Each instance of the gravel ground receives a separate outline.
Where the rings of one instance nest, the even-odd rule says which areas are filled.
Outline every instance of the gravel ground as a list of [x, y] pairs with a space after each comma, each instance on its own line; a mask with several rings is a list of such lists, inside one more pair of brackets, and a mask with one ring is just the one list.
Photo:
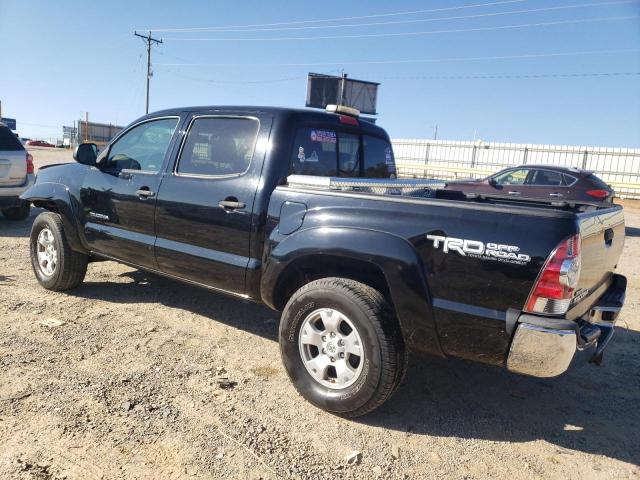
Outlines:
[[[640, 205], [626, 203], [627, 240], [619, 271], [629, 277], [628, 300], [602, 367], [587, 365], [583, 356], [559, 379], [541, 380], [513, 375], [501, 369], [455, 360], [413, 356], [407, 378], [394, 397], [380, 409], [358, 420], [345, 420], [317, 410], [297, 395], [280, 363], [277, 339], [277, 312], [167, 280], [111, 262], [90, 264], [85, 284], [71, 293], [52, 293], [37, 286], [28, 258], [28, 233], [36, 212], [25, 222], [0, 222], [0, 479], [187, 478], [487, 478], [640, 478], [640, 441], [640, 318]], [[70, 159], [68, 152], [33, 149], [37, 165]], [[353, 451], [361, 453], [351, 465], [344, 459]]]

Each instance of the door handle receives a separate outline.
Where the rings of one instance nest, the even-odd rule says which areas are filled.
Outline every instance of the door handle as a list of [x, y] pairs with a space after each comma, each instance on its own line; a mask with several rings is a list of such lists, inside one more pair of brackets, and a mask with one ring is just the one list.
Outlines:
[[236, 200], [223, 200], [218, 203], [218, 204], [222, 209], [229, 210], [242, 209], [246, 207], [246, 203], [240, 202]]
[[555, 193], [550, 193], [549, 196], [554, 197], [563, 197], [563, 194], [554, 192]]
[[155, 192], [151, 191], [147, 187], [143, 187], [143, 188], [137, 190], [136, 193], [141, 199], [144, 199], [155, 196]]
[[513, 196], [517, 196], [521, 195], [521, 193], [517, 191], [508, 191], [508, 194]]

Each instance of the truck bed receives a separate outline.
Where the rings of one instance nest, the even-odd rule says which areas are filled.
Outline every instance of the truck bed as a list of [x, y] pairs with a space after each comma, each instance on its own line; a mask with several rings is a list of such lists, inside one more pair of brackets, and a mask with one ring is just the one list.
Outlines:
[[[587, 204], [562, 204], [493, 198], [454, 197], [435, 188], [436, 182], [396, 180], [373, 181], [290, 177], [288, 185], [278, 187], [272, 196], [269, 211], [272, 227], [300, 222], [299, 230], [287, 234], [284, 229], [272, 231], [267, 251], [277, 257], [279, 245], [303, 242], [305, 236], [314, 234], [314, 242], [322, 244], [322, 238], [330, 238], [346, 256], [362, 256], [362, 251], [376, 251], [376, 245], [368, 246], [366, 242], [392, 245], [385, 238], [389, 236], [410, 244], [422, 277], [412, 283], [424, 282], [424, 290], [420, 293], [429, 306], [432, 319], [421, 318], [411, 327], [417, 334], [411, 338], [414, 348], [421, 349], [421, 321], [425, 324], [432, 320], [437, 329], [442, 353], [501, 365], [505, 360], [512, 333], [510, 326], [522, 311], [533, 286], [547, 259], [560, 243], [579, 232], [583, 241], [581, 282], [570, 310], [563, 318], [575, 319], [585, 314], [609, 285], [624, 243], [624, 217], [620, 206], [599, 207]], [[504, 258], [452, 249], [448, 251], [432, 238], [440, 238], [471, 245], [495, 245], [504, 248]], [[350, 238], [363, 238], [358, 245], [349, 244]], [[365, 234], [349, 235], [356, 230], [370, 232], [369, 238]], [[300, 206], [294, 210], [282, 205], [286, 202]], [[425, 351], [431, 348], [425, 340]]]

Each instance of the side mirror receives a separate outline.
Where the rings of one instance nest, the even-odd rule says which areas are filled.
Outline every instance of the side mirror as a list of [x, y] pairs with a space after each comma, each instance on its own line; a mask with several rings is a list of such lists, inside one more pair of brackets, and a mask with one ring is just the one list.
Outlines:
[[488, 182], [490, 185], [495, 187], [497, 184], [497, 180], [496, 182], [495, 178], [491, 177], [488, 180]]
[[73, 155], [74, 160], [81, 164], [92, 166], [96, 166], [96, 161], [98, 154], [98, 149], [96, 143], [82, 143], [75, 148]]

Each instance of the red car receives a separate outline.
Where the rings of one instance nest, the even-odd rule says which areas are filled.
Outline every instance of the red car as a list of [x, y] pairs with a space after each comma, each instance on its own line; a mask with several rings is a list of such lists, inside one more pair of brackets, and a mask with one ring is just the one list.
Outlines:
[[504, 196], [542, 200], [549, 200], [582, 201], [592, 203], [612, 203], [615, 192], [610, 186], [589, 171], [573, 168], [552, 166], [524, 165], [502, 170], [484, 179], [461, 181], [452, 181], [445, 184], [445, 189], [490, 196]]
[[54, 147], [56, 146], [48, 142], [40, 140], [30, 140], [26, 142], [27, 147], [28, 146], [48, 147]]

